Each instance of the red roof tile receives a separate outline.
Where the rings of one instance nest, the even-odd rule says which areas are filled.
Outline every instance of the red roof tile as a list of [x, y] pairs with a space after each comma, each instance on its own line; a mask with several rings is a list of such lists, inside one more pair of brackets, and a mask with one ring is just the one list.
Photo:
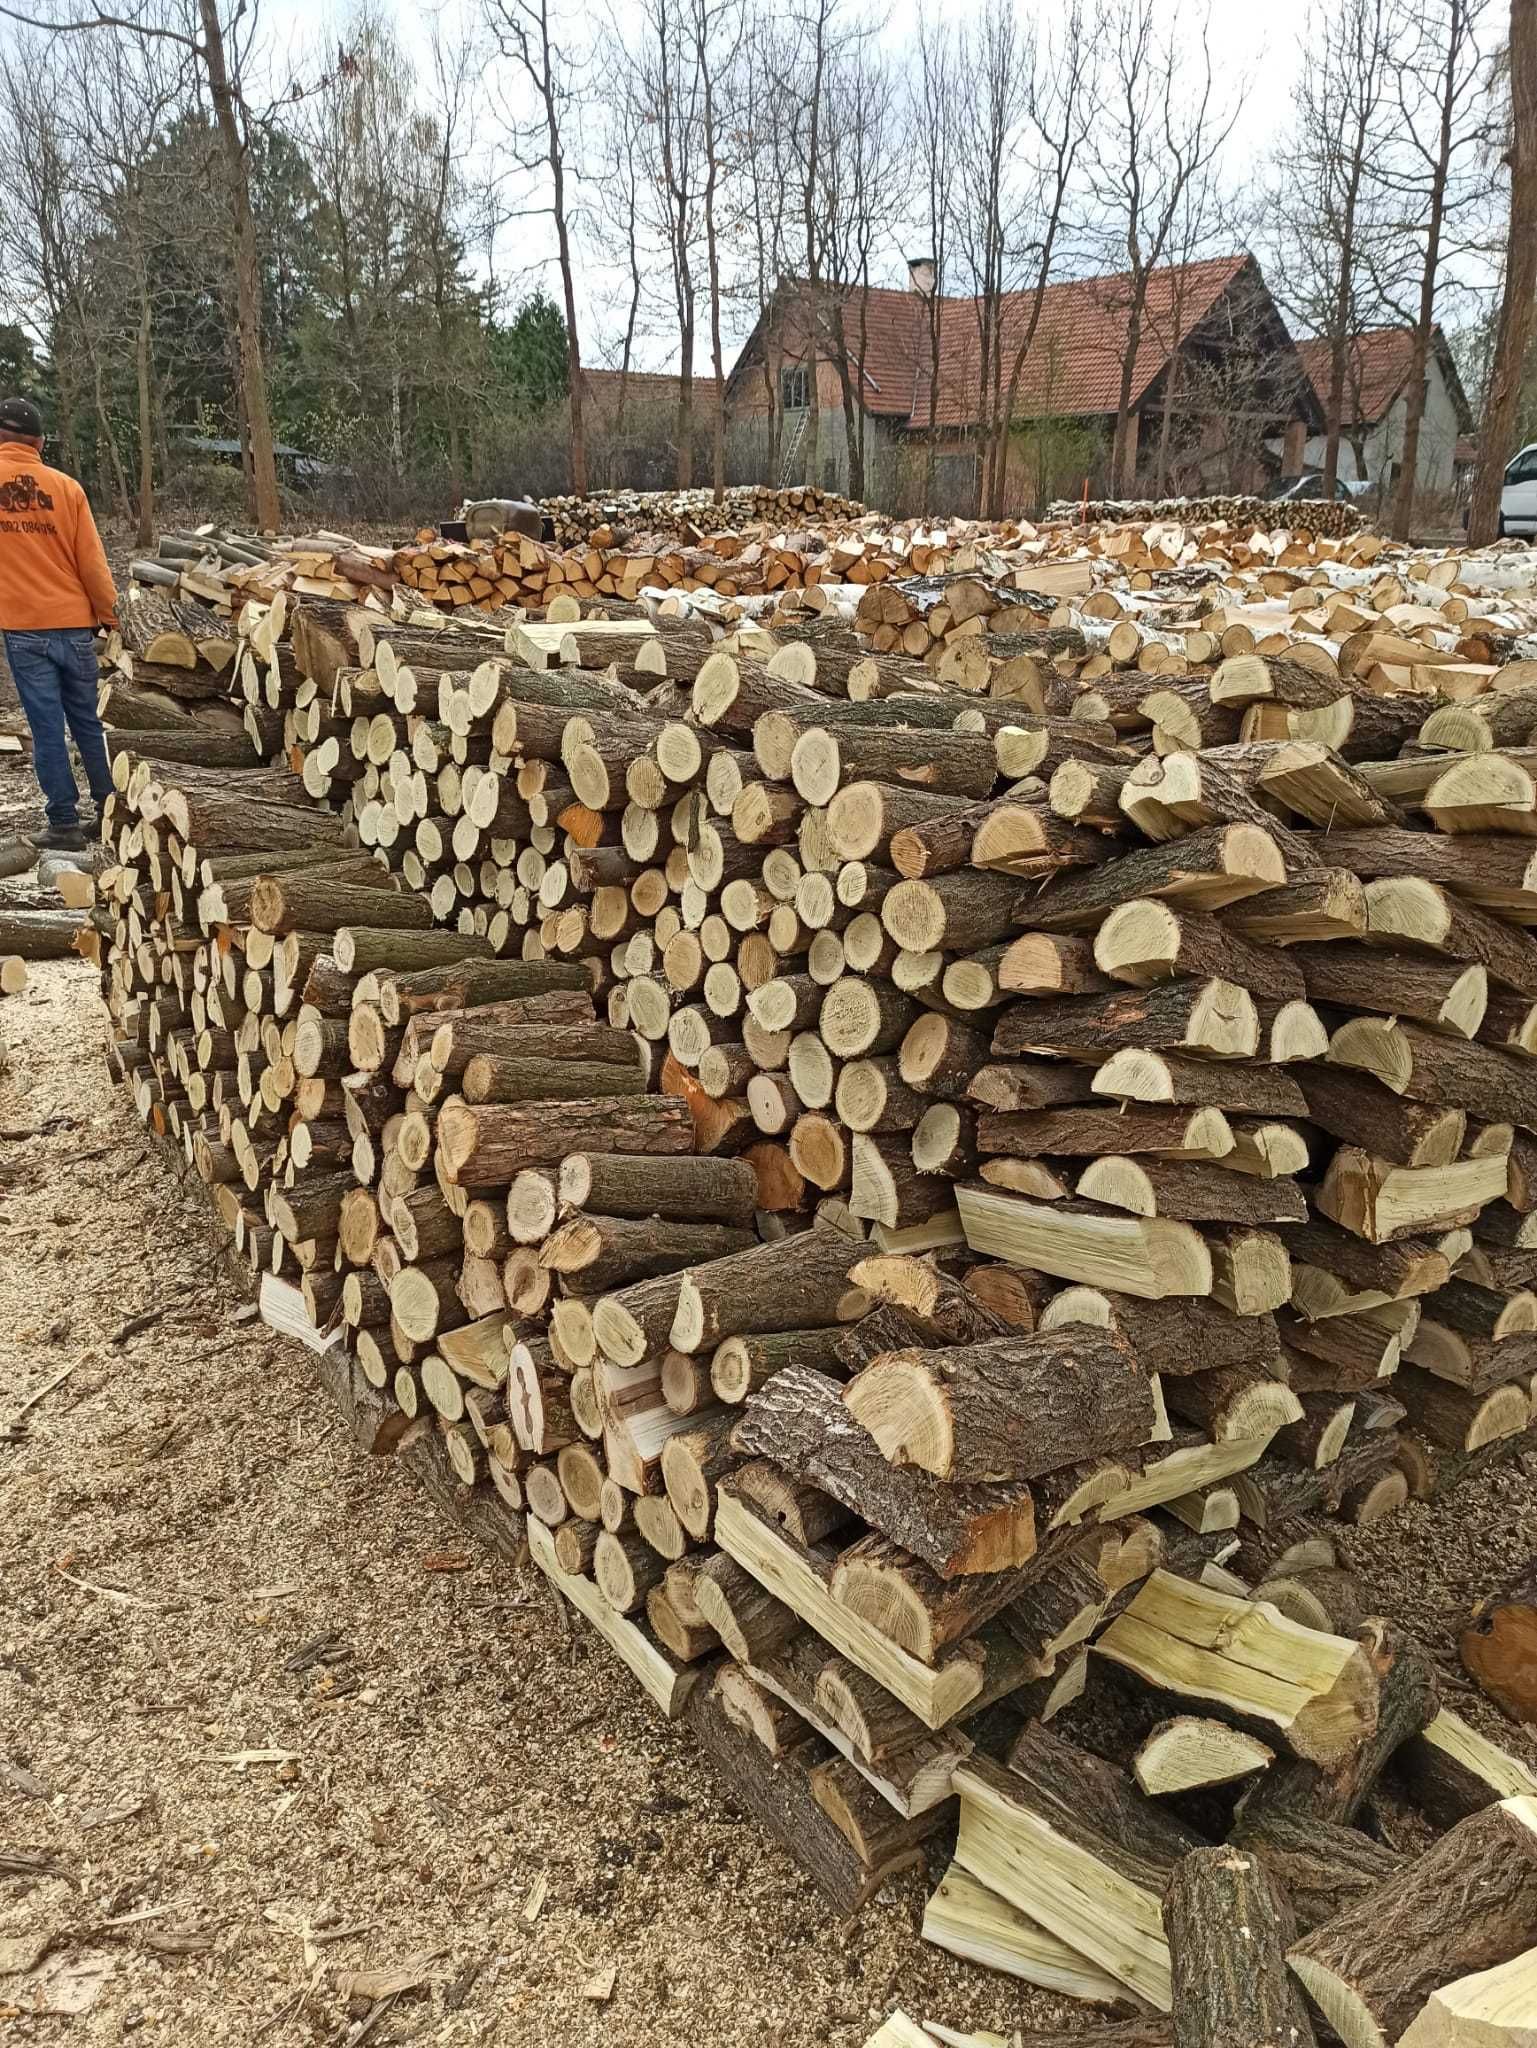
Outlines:
[[[931, 408], [928, 308], [913, 290], [873, 288], [862, 295], [851, 289], [844, 299], [844, 330], [851, 366], [862, 366], [863, 403], [869, 412], [922, 426], [962, 427], [978, 420], [982, 351], [978, 299], [946, 298], [941, 301], [941, 351], [938, 404]], [[1046, 288], [1033, 341], [1021, 374], [1015, 409], [1024, 417], [1114, 414], [1129, 330], [1130, 278], [1124, 274], [1053, 283]], [[1139, 401], [1165, 366], [1176, 344], [1196, 327], [1250, 260], [1239, 254], [1156, 270], [1150, 280], [1132, 385], [1132, 403]], [[1002, 328], [1005, 382], [1034, 310], [1034, 292], [1010, 293], [1003, 302]]]
[[[1401, 390], [1409, 372], [1413, 347], [1413, 333], [1407, 328], [1387, 327], [1364, 331], [1351, 337], [1347, 345], [1344, 392], [1344, 417], [1348, 424], [1374, 424], [1383, 417]], [[1331, 371], [1331, 343], [1327, 337], [1298, 341], [1297, 350], [1322, 406], [1327, 408]]]
[[[1015, 415], [1028, 417], [1114, 414], [1118, 407], [1123, 363], [1128, 345], [1131, 282], [1128, 274], [1067, 281], [1048, 287], [1018, 388]], [[1238, 255], [1156, 270], [1149, 279], [1130, 394], [1134, 406], [1164, 368], [1180, 340], [1192, 332], [1248, 260]], [[962, 426], [975, 421], [982, 354], [975, 303], [962, 301], [943, 325], [939, 392], [934, 417], [939, 426]], [[1033, 293], [1009, 294], [1003, 306], [1002, 339], [1005, 384], [1033, 312]], [[916, 426], [931, 423], [926, 391], [913, 419]]]

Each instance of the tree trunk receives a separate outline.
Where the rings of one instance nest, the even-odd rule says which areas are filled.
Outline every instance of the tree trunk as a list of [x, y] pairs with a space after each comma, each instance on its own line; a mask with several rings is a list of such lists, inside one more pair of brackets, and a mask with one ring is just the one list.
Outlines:
[[155, 527], [153, 418], [151, 348], [152, 316], [147, 281], [141, 278], [141, 301], [135, 351], [139, 461], [136, 540], [141, 549], [153, 544]]
[[1498, 535], [1503, 475], [1515, 433], [1527, 352], [1537, 294], [1537, 0], [1511, 0], [1508, 50], [1512, 101], [1511, 141], [1505, 155], [1511, 174], [1510, 214], [1506, 248], [1505, 281], [1479, 447], [1478, 469], [1469, 513], [1468, 544], [1485, 546]]
[[229, 78], [217, 0], [197, 0], [203, 33], [201, 48], [219, 133], [233, 221], [239, 382], [251, 453], [251, 512], [257, 527], [264, 532], [277, 532], [281, 522], [272, 427], [263, 357], [261, 268], [250, 189], [248, 160], [236, 110], [236, 91]]
[[1390, 530], [1395, 539], [1408, 540], [1412, 523], [1417, 485], [1418, 450], [1426, 399], [1426, 375], [1433, 334], [1442, 231], [1453, 142], [1452, 129], [1457, 87], [1457, 73], [1465, 27], [1464, 0], [1451, 0], [1446, 25], [1446, 52], [1436, 158], [1433, 168], [1426, 232], [1426, 245], [1417, 318], [1405, 393], [1405, 418], [1400, 454], [1400, 472], [1395, 491]]

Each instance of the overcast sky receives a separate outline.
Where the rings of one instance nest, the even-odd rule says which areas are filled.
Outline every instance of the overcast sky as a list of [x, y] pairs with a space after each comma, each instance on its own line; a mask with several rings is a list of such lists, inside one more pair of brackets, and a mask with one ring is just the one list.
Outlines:
[[[1195, 59], [1204, 33], [1219, 91], [1233, 95], [1246, 84], [1230, 148], [1234, 175], [1243, 180], [1252, 164], [1270, 156], [1287, 119], [1306, 15], [1302, 7], [1267, 10], [1248, 0], [1211, 0], [1210, 7], [1169, 0], [1171, 18]], [[261, 46], [277, 76], [313, 77], [356, 17], [354, 8], [339, 4], [318, 15], [312, 0], [261, 0]], [[487, 42], [481, 0], [441, 0], [438, 6], [395, 6], [391, 0], [373, 0], [422, 69], [429, 68], [434, 25], [447, 40], [465, 35]], [[547, 216], [518, 219], [499, 235], [494, 259], [503, 281], [516, 292], [541, 284], [559, 298], [553, 230]], [[588, 251], [580, 280], [584, 357], [592, 361], [615, 360], [623, 325], [621, 277]], [[506, 68], [491, 62], [487, 67], [484, 99], [477, 111], [476, 142], [494, 160], [504, 152], [502, 122], [495, 107], [509, 89]], [[892, 0], [882, 41], [894, 57], [903, 57], [916, 43], [921, 0]], [[676, 363], [677, 342], [660, 317], [638, 341], [637, 367], [670, 368]], [[1021, 15], [1050, 20], [1060, 7], [1060, 0], [1016, 0]], [[589, 34], [603, 17], [591, 0], [572, 0], [570, 19], [585, 20]], [[888, 282], [899, 282], [904, 274], [897, 235], [883, 257]], [[944, 0], [947, 13], [972, 11], [980, 0]], [[708, 369], [708, 331], [701, 334], [696, 367]], [[728, 335], [728, 359], [743, 338], [740, 317]], [[601, 206], [601, 183], [590, 181], [584, 197]], [[513, 172], [506, 185], [510, 198], [521, 182]]]

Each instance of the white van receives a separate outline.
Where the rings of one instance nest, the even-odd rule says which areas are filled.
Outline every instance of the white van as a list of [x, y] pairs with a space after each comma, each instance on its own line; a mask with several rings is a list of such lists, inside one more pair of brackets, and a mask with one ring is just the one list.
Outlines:
[[1500, 531], [1502, 535], [1537, 535], [1537, 442], [1520, 450], [1506, 467], [1501, 498]]

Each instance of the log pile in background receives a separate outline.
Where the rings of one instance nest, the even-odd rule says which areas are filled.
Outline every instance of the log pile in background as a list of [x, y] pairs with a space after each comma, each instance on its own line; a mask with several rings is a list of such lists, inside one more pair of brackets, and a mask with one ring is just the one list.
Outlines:
[[812, 522], [819, 524], [851, 522], [865, 516], [859, 502], [808, 483], [779, 488], [757, 485], [730, 487], [718, 503], [710, 489], [646, 492], [626, 489], [550, 497], [539, 501], [558, 544], [592, 540], [602, 547], [623, 544], [635, 535], [685, 541], [757, 526], [793, 527]]
[[[482, 636], [396, 629], [341, 605], [246, 615], [228, 681], [269, 770], [122, 757], [100, 940], [119, 1057], [147, 1119], [179, 1140], [250, 1256], [298, 1285], [309, 1323], [345, 1329], [370, 1440], [415, 1458], [441, 1498], [532, 1555], [846, 1911], [958, 1819], [954, 1861], [929, 1910], [931, 1938], [1032, 1979], [1167, 2007], [1182, 1983], [1222, 1979], [1232, 1902], [1291, 1900], [1308, 1989], [1337, 2027], [1363, 1967], [1353, 1922], [1408, 1879], [1358, 1822], [1390, 1758], [1441, 1825], [1537, 1786], [1439, 1706], [1423, 1655], [1368, 1616], [1332, 1519], [1367, 1523], [1526, 1439], [1532, 1421], [1536, 942], [1522, 694], [1373, 693], [1353, 671], [1268, 652], [1205, 663], [1158, 703], [1049, 651], [1041, 706], [962, 689], [921, 664], [868, 660], [853, 635], [719, 640], [665, 617], [610, 669], [520, 666]], [[1147, 1720], [1112, 1764], [1057, 1731], [1092, 1664], [1097, 1694], [1238, 1727], [1248, 1746]], [[1253, 1996], [1289, 2016], [1281, 1911]], [[1426, 1993], [1517, 1950], [1441, 1947]], [[555, 659], [594, 660], [577, 622]], [[1501, 1928], [1531, 1941], [1519, 1898]]]
[[1048, 508], [1051, 519], [1076, 520], [1084, 524], [1115, 524], [1170, 519], [1195, 523], [1220, 522], [1268, 530], [1280, 523], [1318, 535], [1337, 536], [1357, 531], [1364, 521], [1360, 509], [1346, 500], [1291, 500], [1279, 503], [1248, 495], [1215, 496], [1150, 500], [1057, 500]]

